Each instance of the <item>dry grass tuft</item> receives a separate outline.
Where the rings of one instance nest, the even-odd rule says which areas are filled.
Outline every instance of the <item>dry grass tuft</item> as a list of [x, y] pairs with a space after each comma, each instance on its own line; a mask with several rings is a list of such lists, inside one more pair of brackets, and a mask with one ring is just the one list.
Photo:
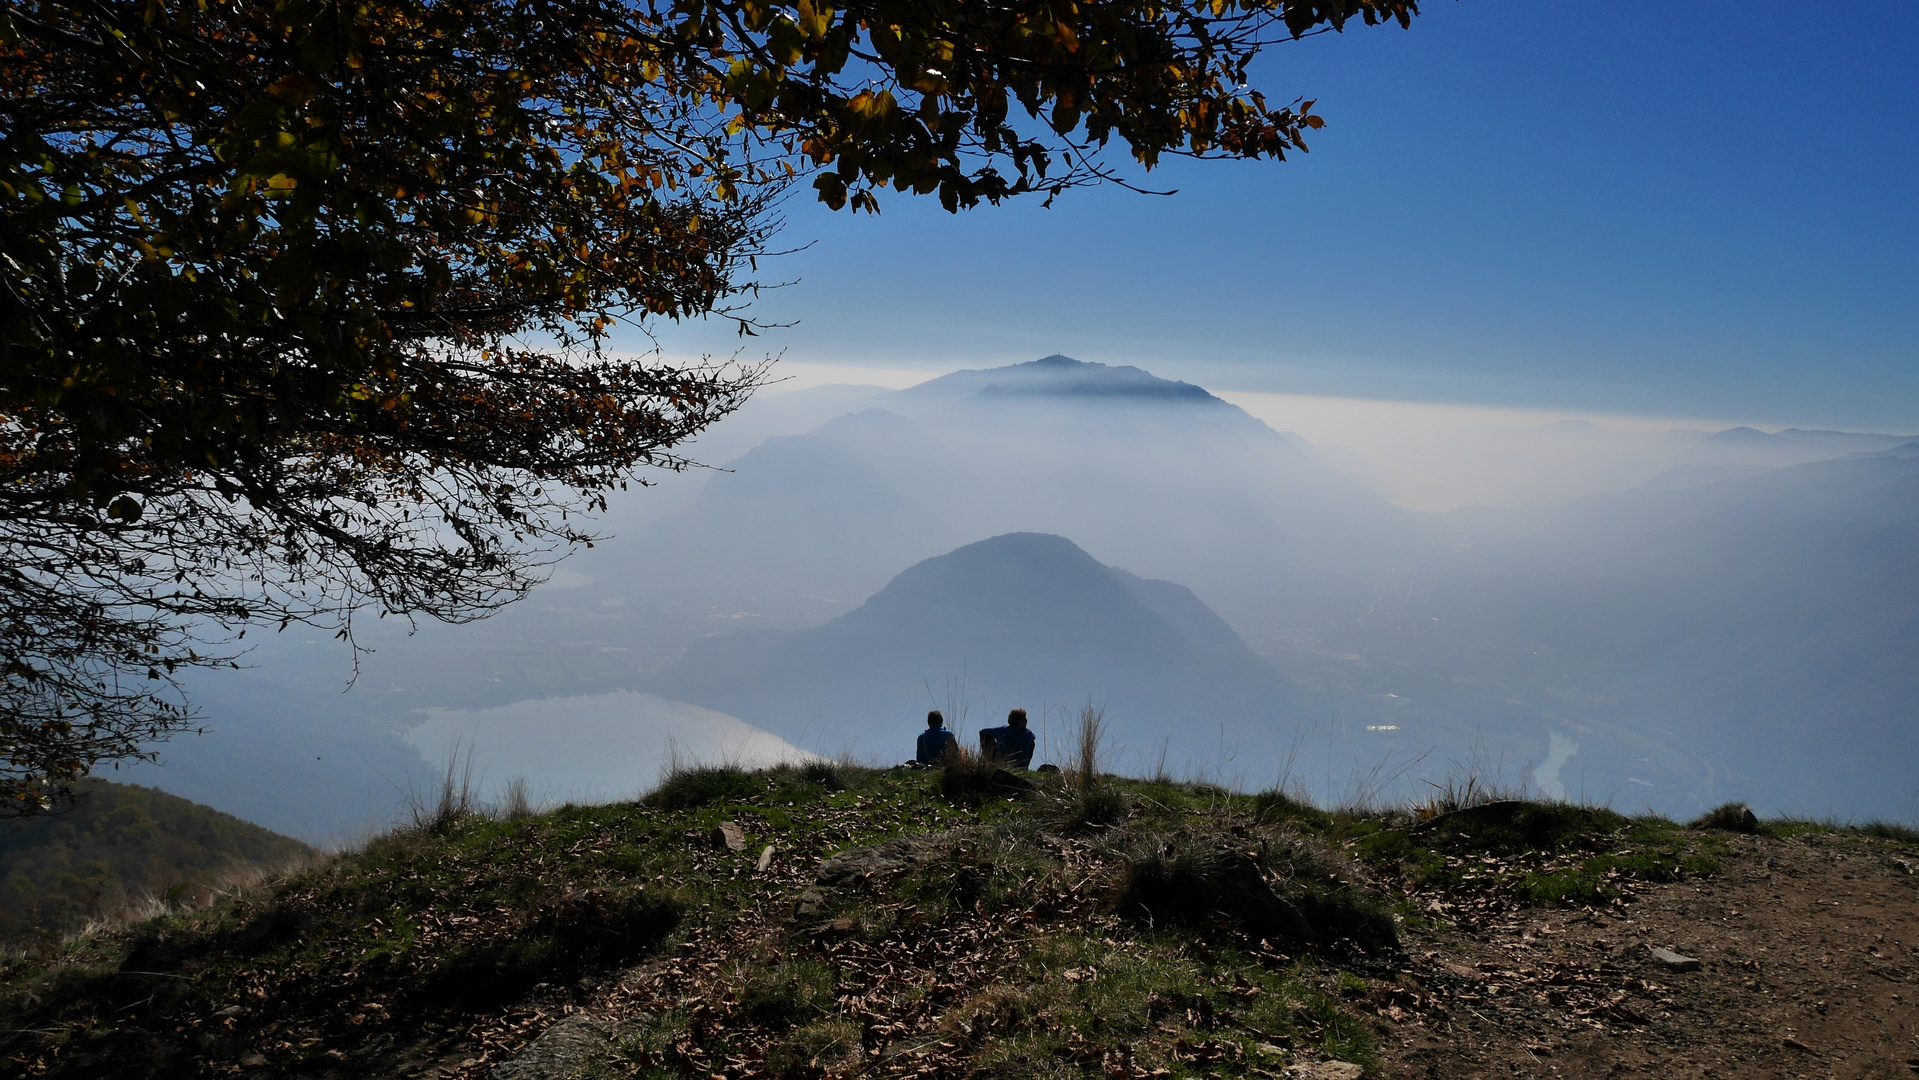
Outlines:
[[1098, 766], [1103, 757], [1103, 746], [1107, 733], [1104, 707], [1095, 705], [1089, 700], [1080, 710], [1076, 732], [1076, 751], [1073, 769], [1078, 789], [1084, 795], [1098, 784]]
[[961, 745], [943, 763], [938, 787], [941, 795], [951, 802], [974, 805], [991, 798], [1016, 797], [1032, 790], [1034, 784], [1003, 767], [999, 759], [970, 749]]
[[404, 803], [411, 831], [438, 836], [445, 835], [461, 822], [479, 814], [480, 804], [475, 788], [473, 750], [470, 746], [463, 749], [457, 741], [449, 751], [438, 779], [427, 793], [423, 794], [409, 786]]
[[527, 782], [524, 776], [515, 776], [506, 783], [497, 815], [502, 821], [521, 821], [533, 817], [535, 812], [528, 791]]
[[1728, 802], [1712, 810], [1689, 824], [1689, 828], [1706, 829], [1749, 834], [1761, 831], [1761, 822], [1746, 804], [1738, 802]]
[[1527, 782], [1512, 783], [1505, 780], [1499, 763], [1488, 760], [1483, 744], [1477, 742], [1465, 762], [1453, 761], [1443, 782], [1424, 781], [1432, 791], [1425, 801], [1411, 808], [1415, 819], [1425, 820], [1489, 804], [1528, 801], [1530, 793]]
[[1251, 938], [1299, 946], [1354, 947], [1371, 954], [1392, 953], [1399, 945], [1393, 917], [1379, 897], [1351, 883], [1325, 858], [1300, 844], [1221, 832], [1138, 841], [1122, 853], [1122, 865], [1113, 905], [1118, 914], [1148, 925], [1208, 929], [1222, 922], [1235, 925]]

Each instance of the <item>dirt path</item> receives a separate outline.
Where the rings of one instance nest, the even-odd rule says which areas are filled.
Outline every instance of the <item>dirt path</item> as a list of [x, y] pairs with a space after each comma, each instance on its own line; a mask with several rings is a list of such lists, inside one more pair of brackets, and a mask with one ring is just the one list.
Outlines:
[[[1444, 1078], [1657, 1076], [1664, 1080], [1725, 1077], [1771, 1080], [1919, 1078], [1919, 867], [1905, 850], [1869, 838], [1817, 833], [1786, 840], [1736, 836], [1719, 872], [1710, 878], [1647, 887], [1605, 912], [1517, 908], [1473, 932], [1410, 934], [1413, 965], [1400, 981], [1405, 990], [1375, 1003], [1383, 1030], [1380, 1048], [1387, 1076]], [[1673, 971], [1651, 954], [1661, 946], [1701, 961], [1697, 971]]]

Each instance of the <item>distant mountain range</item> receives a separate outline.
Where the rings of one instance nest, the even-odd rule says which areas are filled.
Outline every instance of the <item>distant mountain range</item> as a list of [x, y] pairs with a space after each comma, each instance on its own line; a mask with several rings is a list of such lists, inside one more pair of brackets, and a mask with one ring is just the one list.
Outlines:
[[1592, 495], [1621, 492], [1641, 486], [1679, 488], [1859, 453], [1879, 453], [1911, 440], [1911, 436], [1789, 429], [1771, 434], [1742, 426], [1717, 431], [1688, 428], [1610, 430], [1581, 419], [1531, 425], [1488, 423], [1447, 425], [1444, 430], [1421, 430], [1419, 424], [1397, 435], [1357, 430], [1335, 460], [1355, 476], [1407, 508], [1440, 513], [1464, 507], [1545, 508]]
[[[662, 607], [699, 601], [789, 627], [812, 624], [850, 609], [905, 566], [989, 534], [1030, 530], [1068, 536], [1103, 562], [1188, 584], [1231, 622], [1253, 633], [1353, 617], [1366, 606], [1365, 577], [1414, 553], [1406, 515], [1376, 493], [1328, 466], [1303, 439], [1276, 431], [1201, 388], [1140, 371], [1055, 357], [1001, 368], [958, 372], [873, 399], [877, 404], [827, 421], [804, 434], [770, 438], [714, 475], [684, 512], [641, 531], [622, 552], [578, 561], [583, 571], [620, 588], [635, 587]], [[673, 566], [669, 575], [644, 576], [651, 566]]]
[[1123, 401], [1195, 406], [1221, 415], [1243, 416], [1242, 412], [1196, 385], [1157, 377], [1137, 367], [1093, 364], [1056, 354], [1033, 361], [996, 369], [958, 371], [921, 383], [898, 393], [899, 400], [910, 402], [948, 402], [973, 397], [995, 402], [1023, 399], [1090, 399], [1104, 402]]
[[[1162, 739], [1239, 746], [1238, 770], [1257, 779], [1293, 760], [1321, 798], [1342, 799], [1423, 754], [1425, 775], [1475, 755], [1510, 779], [1687, 816], [1728, 797], [1778, 811], [1918, 817], [1919, 585], [1919, 460], [1908, 437], [1785, 430], [1610, 432], [1584, 422], [1467, 432], [1455, 460], [1513, 471], [1492, 488], [1525, 494], [1519, 505], [1425, 513], [1393, 504], [1342, 457], [1272, 428], [1199, 386], [1057, 356], [1004, 368], [956, 372], [903, 391], [833, 386], [774, 397], [704, 443], [741, 448], [724, 467], [614, 508], [616, 537], [568, 559], [549, 588], [473, 627], [369, 623], [358, 683], [347, 693], [348, 658], [320, 635], [270, 635], [253, 657], [257, 670], [206, 677], [193, 690], [219, 735], [175, 742], [166, 768], [141, 778], [305, 836], [326, 836], [374, 816], [431, 769], [395, 735], [431, 709], [474, 709], [640, 689], [730, 712], [813, 750], [899, 757], [915, 721], [963, 676], [976, 713], [1106, 698], [1128, 746], [1150, 756]], [[1178, 582], [1206, 618], [1183, 625], [1137, 579]], [[991, 554], [1023, 599], [1050, 596], [1043, 610], [1020, 610], [979, 559]], [[1238, 645], [1193, 629], [1225, 623]], [[566, 738], [565, 706], [555, 704], [555, 739]]]
[[926, 709], [960, 701], [972, 709], [971, 728], [1000, 722], [1009, 707], [1028, 707], [1037, 727], [1043, 712], [1059, 732], [1088, 700], [1102, 707], [1135, 754], [1155, 755], [1163, 743], [1174, 769], [1218, 763], [1221, 736], [1243, 747], [1263, 775], [1274, 753], [1310, 715], [1302, 696], [1184, 585], [1142, 578], [1099, 563], [1066, 538], [1018, 532], [984, 540], [911, 566], [856, 609], [814, 629], [759, 630], [697, 640], [682, 659], [645, 683], [648, 690], [732, 714], [797, 742], [847, 747], [878, 759], [907, 757]]

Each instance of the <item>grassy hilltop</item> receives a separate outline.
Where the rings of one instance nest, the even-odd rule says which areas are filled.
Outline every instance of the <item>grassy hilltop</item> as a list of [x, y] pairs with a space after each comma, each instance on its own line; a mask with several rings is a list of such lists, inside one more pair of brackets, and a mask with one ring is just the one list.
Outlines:
[[[748, 773], [723, 768], [682, 771], [641, 802], [530, 813], [475, 813], [456, 796], [418, 826], [213, 903], [10, 954], [0, 966], [0, 1054], [17, 1074], [56, 1077], [463, 1077], [1202, 1076], [1511, 1075], [1506, 1064], [1553, 1058], [1577, 1076], [1579, 1054], [1613, 1054], [1619, 1067], [1673, 1058], [1672, 1039], [1713, 1039], [1716, 1060], [1760, 1062], [1785, 1039], [1820, 1053], [1812, 1021], [1773, 1030], [1728, 1015], [1719, 983], [1736, 978], [1754, 1004], [1811, 992], [1750, 950], [1765, 929], [1755, 922], [1708, 941], [1716, 902], [1764, 912], [1731, 889], [1765, 888], [1783, 913], [1795, 871], [1847, 875], [1846, 933], [1878, 934], [1870, 952], [1821, 943], [1832, 979], [1848, 964], [1876, 965], [1888, 985], [1915, 977], [1914, 837], [1755, 824], [1733, 811], [1708, 830], [1586, 807], [1505, 801], [1402, 812], [1329, 813], [1278, 794], [1238, 795], [1203, 785], [959, 768], [927, 772], [813, 764]], [[1705, 970], [1673, 974], [1649, 956], [1651, 944], [1691, 948]], [[1852, 1004], [1879, 1009], [1882, 992], [1854, 991]], [[1851, 1014], [1820, 999], [1820, 1023]]]

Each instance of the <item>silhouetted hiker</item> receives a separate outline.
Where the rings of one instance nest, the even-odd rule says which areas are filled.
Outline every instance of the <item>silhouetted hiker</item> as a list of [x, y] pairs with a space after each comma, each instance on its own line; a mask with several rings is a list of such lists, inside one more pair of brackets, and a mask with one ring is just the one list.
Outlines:
[[929, 765], [939, 764], [948, 754], [957, 750], [957, 742], [953, 733], [945, 729], [943, 715], [939, 710], [932, 710], [927, 715], [927, 730], [920, 734], [917, 741], [916, 762]]
[[1028, 728], [1028, 718], [1025, 709], [1015, 708], [1009, 713], [1007, 726], [984, 729], [980, 732], [982, 755], [996, 758], [1014, 767], [1028, 768], [1035, 750], [1035, 738]]

